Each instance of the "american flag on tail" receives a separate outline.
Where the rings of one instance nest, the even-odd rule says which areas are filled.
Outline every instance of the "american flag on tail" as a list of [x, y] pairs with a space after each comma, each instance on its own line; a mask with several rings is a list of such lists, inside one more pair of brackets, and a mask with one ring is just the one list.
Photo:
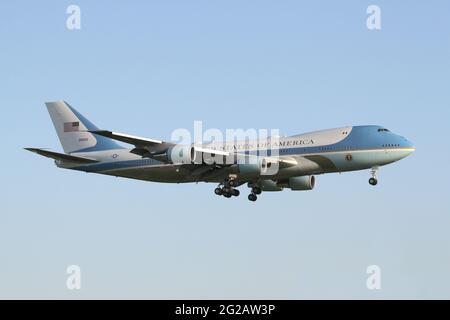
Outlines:
[[65, 122], [64, 125], [64, 132], [74, 132], [79, 131], [79, 122]]

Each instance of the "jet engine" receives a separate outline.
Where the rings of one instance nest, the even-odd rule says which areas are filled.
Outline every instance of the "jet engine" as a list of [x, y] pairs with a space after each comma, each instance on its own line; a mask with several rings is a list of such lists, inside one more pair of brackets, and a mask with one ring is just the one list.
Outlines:
[[283, 187], [278, 186], [276, 182], [272, 180], [261, 180], [259, 184], [263, 192], [264, 191], [282, 191], [283, 189]]
[[280, 187], [285, 187], [295, 191], [310, 190], [314, 189], [315, 183], [315, 177], [313, 176], [301, 176], [297, 177], [292, 177], [285, 181], [276, 184]]
[[192, 164], [195, 156], [195, 152], [194, 147], [187, 145], [176, 145], [168, 149], [164, 155], [167, 159], [167, 161], [168, 161], [174, 164]]
[[227, 164], [228, 159], [223, 155], [223, 152], [212, 150], [206, 150], [195, 146], [183, 145], [175, 145], [167, 150], [164, 154], [154, 156], [154, 158], [160, 160], [167, 161], [174, 164], [205, 164], [210, 165], [215, 164]]
[[278, 171], [278, 163], [274, 162], [269, 159], [263, 158], [249, 158], [246, 160], [250, 160], [254, 163], [237, 164], [239, 175], [243, 178], [255, 178], [266, 175], [266, 176], [275, 175]]

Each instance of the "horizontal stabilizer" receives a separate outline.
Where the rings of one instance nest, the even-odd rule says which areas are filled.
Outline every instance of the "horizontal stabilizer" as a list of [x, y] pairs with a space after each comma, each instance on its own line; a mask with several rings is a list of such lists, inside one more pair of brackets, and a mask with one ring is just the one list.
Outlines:
[[80, 163], [98, 163], [99, 161], [92, 159], [60, 153], [49, 151], [37, 148], [26, 148], [24, 149], [52, 159], [65, 161], [69, 162]]

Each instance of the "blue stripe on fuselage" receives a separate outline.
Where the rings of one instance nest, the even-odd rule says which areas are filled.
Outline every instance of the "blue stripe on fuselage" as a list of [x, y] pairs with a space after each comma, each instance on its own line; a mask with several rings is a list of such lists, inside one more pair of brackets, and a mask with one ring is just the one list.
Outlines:
[[152, 159], [146, 158], [144, 159], [130, 160], [110, 162], [106, 162], [102, 163], [87, 165], [71, 168], [71, 169], [89, 172], [94, 172], [110, 170], [127, 168], [143, 166], [156, 165], [161, 165], [165, 163]]

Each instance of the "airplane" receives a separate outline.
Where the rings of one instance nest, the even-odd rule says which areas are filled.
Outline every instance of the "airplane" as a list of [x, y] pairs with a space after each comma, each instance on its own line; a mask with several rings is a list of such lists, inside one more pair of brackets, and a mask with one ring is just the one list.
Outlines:
[[[305, 133], [286, 137], [268, 138], [264, 141], [241, 143], [237, 141], [227, 142], [210, 142], [202, 145], [194, 144], [182, 145], [155, 139], [151, 139], [105, 130], [101, 130], [65, 101], [46, 102], [47, 108], [64, 151], [61, 153], [38, 148], [24, 148], [27, 150], [55, 160], [56, 166], [61, 168], [148, 181], [172, 183], [205, 182], [219, 184], [214, 190], [214, 194], [228, 198], [239, 196], [240, 192], [237, 188], [245, 184], [250, 188], [249, 200], [254, 202], [263, 191], [281, 191], [285, 188], [297, 191], [312, 190], [316, 182], [315, 175], [370, 169], [371, 175], [369, 182], [372, 186], [378, 185], [377, 174], [379, 167], [401, 160], [415, 151], [414, 145], [405, 138], [394, 133], [382, 126], [374, 125], [350, 126]], [[117, 142], [129, 144], [134, 147], [126, 148]]]

